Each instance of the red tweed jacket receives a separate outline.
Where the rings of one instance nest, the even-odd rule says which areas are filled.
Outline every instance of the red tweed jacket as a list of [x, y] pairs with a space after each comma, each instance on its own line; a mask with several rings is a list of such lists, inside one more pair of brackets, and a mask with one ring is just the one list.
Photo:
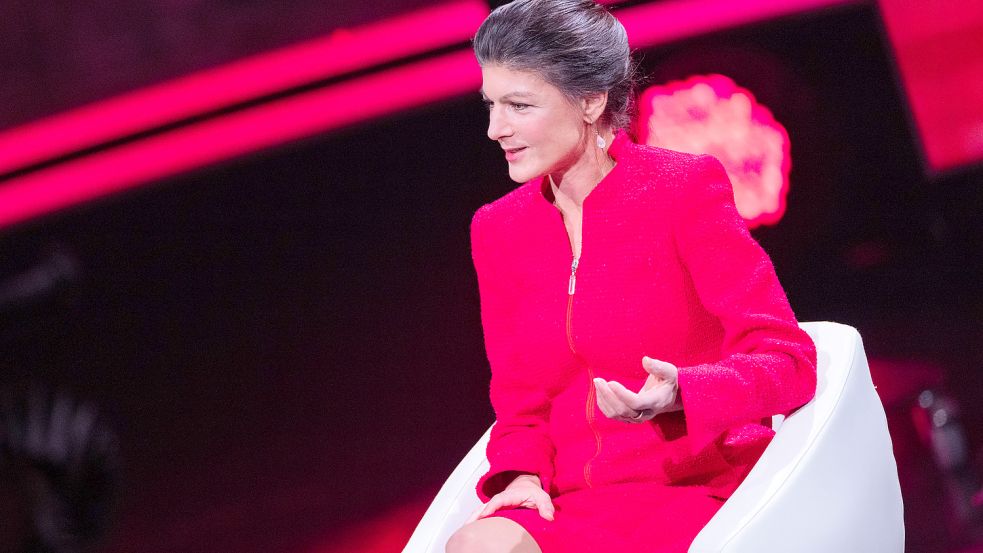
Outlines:
[[[800, 330], [768, 257], [752, 237], [735, 208], [732, 187], [717, 159], [636, 145], [621, 132], [609, 150], [618, 163], [584, 201], [582, 253], [571, 295], [571, 248], [559, 211], [543, 195], [543, 179], [534, 179], [476, 212], [471, 227], [472, 251], [481, 295], [481, 315], [491, 373], [490, 397], [497, 419], [486, 451], [491, 466], [476, 488], [483, 501], [501, 490], [509, 479], [503, 473], [517, 471], [538, 474], [551, 495], [613, 483], [640, 482], [705, 487], [708, 494], [726, 497], [735, 489], [773, 436], [767, 417], [792, 410], [813, 398], [816, 381], [816, 351], [809, 337]], [[592, 380], [596, 376], [639, 390], [647, 375], [640, 363], [643, 354], [678, 365], [683, 411], [659, 415], [645, 424], [629, 424], [606, 418], [596, 405]]]

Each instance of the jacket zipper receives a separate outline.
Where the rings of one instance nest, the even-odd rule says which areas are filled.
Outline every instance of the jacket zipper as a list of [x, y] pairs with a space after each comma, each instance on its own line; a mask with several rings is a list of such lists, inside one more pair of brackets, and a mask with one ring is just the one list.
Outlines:
[[[585, 405], [585, 414], [587, 422], [594, 436], [596, 446], [594, 455], [584, 465], [583, 473], [586, 486], [592, 488], [591, 473], [591, 465], [601, 452], [602, 444], [599, 432], [595, 426], [595, 412], [593, 407], [596, 401], [596, 390], [593, 383], [594, 375], [592, 368], [587, 363], [587, 370], [589, 378], [588, 387], [588, 392]], [[571, 272], [568, 287], [568, 298], [565, 325], [566, 335], [569, 348], [575, 357], [580, 357], [575, 348], [572, 333], [572, 312], [574, 296], [576, 288], [576, 273], [580, 258], [574, 257], [571, 266]]]

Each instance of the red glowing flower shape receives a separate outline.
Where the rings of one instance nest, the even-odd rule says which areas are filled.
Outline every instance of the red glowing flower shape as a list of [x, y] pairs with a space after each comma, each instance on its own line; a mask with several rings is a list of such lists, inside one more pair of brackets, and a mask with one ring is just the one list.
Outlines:
[[753, 95], [723, 75], [693, 76], [686, 80], [649, 88], [641, 96], [637, 135], [646, 144], [688, 153], [711, 154], [722, 162], [733, 184], [737, 208], [750, 227], [776, 224], [784, 214], [791, 167], [789, 137], [784, 127], [775, 120], [769, 109], [757, 103]]

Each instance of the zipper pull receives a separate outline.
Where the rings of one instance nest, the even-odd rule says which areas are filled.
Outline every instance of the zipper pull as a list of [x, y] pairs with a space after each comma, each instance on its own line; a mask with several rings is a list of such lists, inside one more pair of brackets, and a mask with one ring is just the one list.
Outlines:
[[576, 272], [579, 262], [579, 258], [574, 258], [572, 262], [571, 269], [571, 273], [568, 286], [568, 295], [574, 295], [575, 291], [576, 279]]

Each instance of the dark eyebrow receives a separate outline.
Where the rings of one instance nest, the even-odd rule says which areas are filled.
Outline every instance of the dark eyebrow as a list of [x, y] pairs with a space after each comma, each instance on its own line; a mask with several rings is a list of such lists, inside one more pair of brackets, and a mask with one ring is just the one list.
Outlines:
[[[512, 98], [530, 98], [535, 96], [535, 94], [531, 92], [525, 91], [514, 91], [505, 95], [500, 99], [505, 100]], [[488, 97], [485, 93], [481, 88], [480, 93], [483, 99], [488, 99]]]

